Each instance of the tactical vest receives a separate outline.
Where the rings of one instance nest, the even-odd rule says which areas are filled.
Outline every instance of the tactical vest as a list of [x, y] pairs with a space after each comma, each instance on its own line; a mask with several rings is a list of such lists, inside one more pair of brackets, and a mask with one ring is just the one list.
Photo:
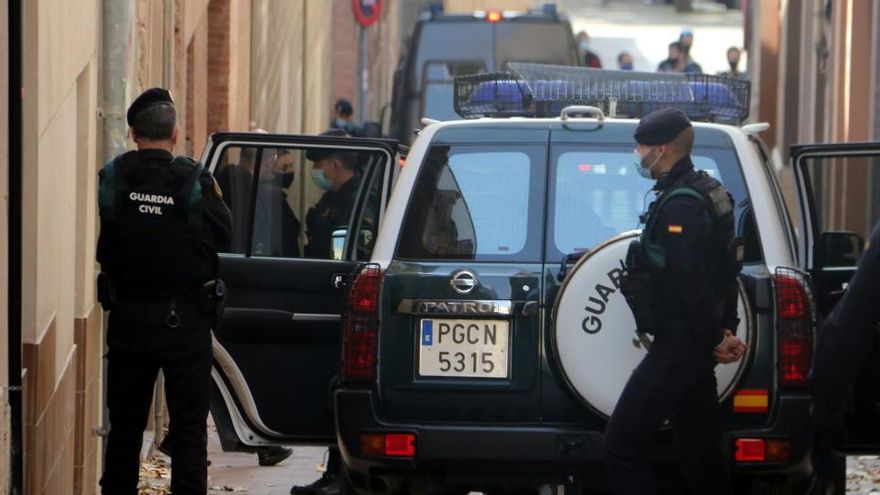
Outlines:
[[707, 234], [707, 244], [711, 251], [710, 260], [712, 272], [720, 275], [712, 279], [716, 282], [715, 287], [719, 292], [733, 283], [741, 268], [743, 256], [743, 241], [735, 236], [735, 222], [732, 196], [723, 188], [719, 182], [711, 177], [704, 170], [689, 174], [674, 184], [657, 199], [650, 209], [646, 224], [641, 237], [642, 255], [648, 267], [655, 271], [665, 270], [666, 266], [665, 252], [657, 240], [657, 220], [659, 212], [668, 201], [677, 197], [690, 197], [696, 199], [702, 206], [704, 215], [711, 227]]
[[108, 261], [101, 266], [121, 297], [154, 299], [159, 298], [194, 297], [200, 285], [213, 278], [216, 272], [217, 259], [211, 240], [211, 236], [202, 219], [202, 188], [199, 179], [203, 169], [196, 161], [185, 157], [177, 157], [169, 164], [141, 162], [135, 153], [130, 152], [108, 162], [103, 169], [99, 193], [99, 204], [102, 223], [102, 236], [107, 236]]

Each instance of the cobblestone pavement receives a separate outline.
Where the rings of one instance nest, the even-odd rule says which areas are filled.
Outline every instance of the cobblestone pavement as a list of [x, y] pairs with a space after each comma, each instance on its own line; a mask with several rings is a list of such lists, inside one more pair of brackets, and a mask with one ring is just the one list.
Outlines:
[[847, 457], [847, 479], [846, 486], [848, 494], [861, 495], [880, 495], [880, 459], [876, 456]]
[[[313, 447], [295, 447], [293, 455], [275, 466], [263, 467], [258, 465], [256, 454], [236, 453], [223, 452], [213, 424], [209, 424], [209, 435], [208, 456], [211, 461], [208, 476], [209, 495], [216, 495], [228, 493], [241, 493], [251, 495], [287, 495], [292, 485], [308, 483], [320, 477], [320, 469], [326, 449]], [[145, 462], [141, 470], [141, 486], [140, 495], [167, 495], [170, 481], [170, 459], [162, 454], [156, 453], [149, 461]]]

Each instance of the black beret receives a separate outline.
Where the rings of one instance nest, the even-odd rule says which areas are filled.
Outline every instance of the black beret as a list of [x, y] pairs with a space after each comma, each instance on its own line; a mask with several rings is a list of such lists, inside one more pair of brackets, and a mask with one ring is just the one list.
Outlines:
[[635, 141], [644, 145], [657, 145], [666, 144], [672, 141], [683, 131], [691, 126], [691, 123], [687, 116], [681, 110], [670, 108], [665, 108], [650, 113], [644, 116], [640, 121], [635, 131], [634, 136]]
[[135, 119], [140, 112], [147, 108], [160, 103], [169, 103], [173, 104], [173, 100], [169, 91], [163, 88], [154, 87], [145, 91], [132, 102], [127, 112], [127, 122], [129, 126], [133, 125]]
[[[313, 148], [306, 151], [306, 159], [313, 161], [317, 161], [326, 159], [334, 155], [339, 154], [339, 150], [332, 148]], [[326, 131], [321, 133], [320, 136], [343, 137], [350, 137], [344, 130], [336, 128], [331, 128]]]

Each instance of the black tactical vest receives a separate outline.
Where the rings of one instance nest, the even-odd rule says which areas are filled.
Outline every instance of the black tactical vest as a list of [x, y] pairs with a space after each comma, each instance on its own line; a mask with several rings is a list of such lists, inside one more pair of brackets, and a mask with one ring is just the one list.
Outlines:
[[735, 222], [732, 197], [721, 185], [718, 181], [709, 176], [704, 170], [687, 174], [665, 191], [661, 195], [651, 206], [641, 240], [643, 260], [654, 270], [665, 270], [665, 254], [661, 246], [656, 241], [655, 228], [658, 215], [664, 204], [674, 197], [688, 196], [697, 199], [703, 207], [704, 213], [712, 226], [708, 234], [708, 242], [711, 252], [710, 260], [713, 272], [720, 275], [713, 278], [719, 292], [733, 283], [741, 268], [743, 253], [742, 241], [735, 236]]
[[203, 168], [191, 158], [178, 157], [169, 163], [140, 161], [136, 152], [129, 152], [107, 163], [102, 173], [99, 195], [99, 202], [103, 236], [107, 236], [107, 262], [101, 265], [122, 298], [193, 298], [202, 284], [213, 278], [216, 272], [217, 258], [213, 248], [212, 237], [202, 219], [202, 188], [199, 179]]

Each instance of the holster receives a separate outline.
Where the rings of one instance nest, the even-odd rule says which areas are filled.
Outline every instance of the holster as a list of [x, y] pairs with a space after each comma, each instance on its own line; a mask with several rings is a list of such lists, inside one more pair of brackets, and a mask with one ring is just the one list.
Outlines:
[[632, 312], [636, 323], [636, 329], [641, 332], [655, 334], [657, 327], [657, 320], [655, 294], [655, 289], [652, 275], [641, 260], [641, 243], [636, 239], [630, 244], [625, 263], [627, 271], [621, 281], [620, 290]]
[[202, 315], [210, 318], [213, 326], [215, 326], [223, 312], [226, 293], [226, 286], [223, 280], [219, 279], [214, 279], [207, 282], [200, 287], [196, 299], [196, 305]]
[[110, 311], [118, 304], [118, 294], [114, 285], [107, 274], [103, 272], [100, 272], [97, 277], [97, 297], [99, 302], [105, 311]]

